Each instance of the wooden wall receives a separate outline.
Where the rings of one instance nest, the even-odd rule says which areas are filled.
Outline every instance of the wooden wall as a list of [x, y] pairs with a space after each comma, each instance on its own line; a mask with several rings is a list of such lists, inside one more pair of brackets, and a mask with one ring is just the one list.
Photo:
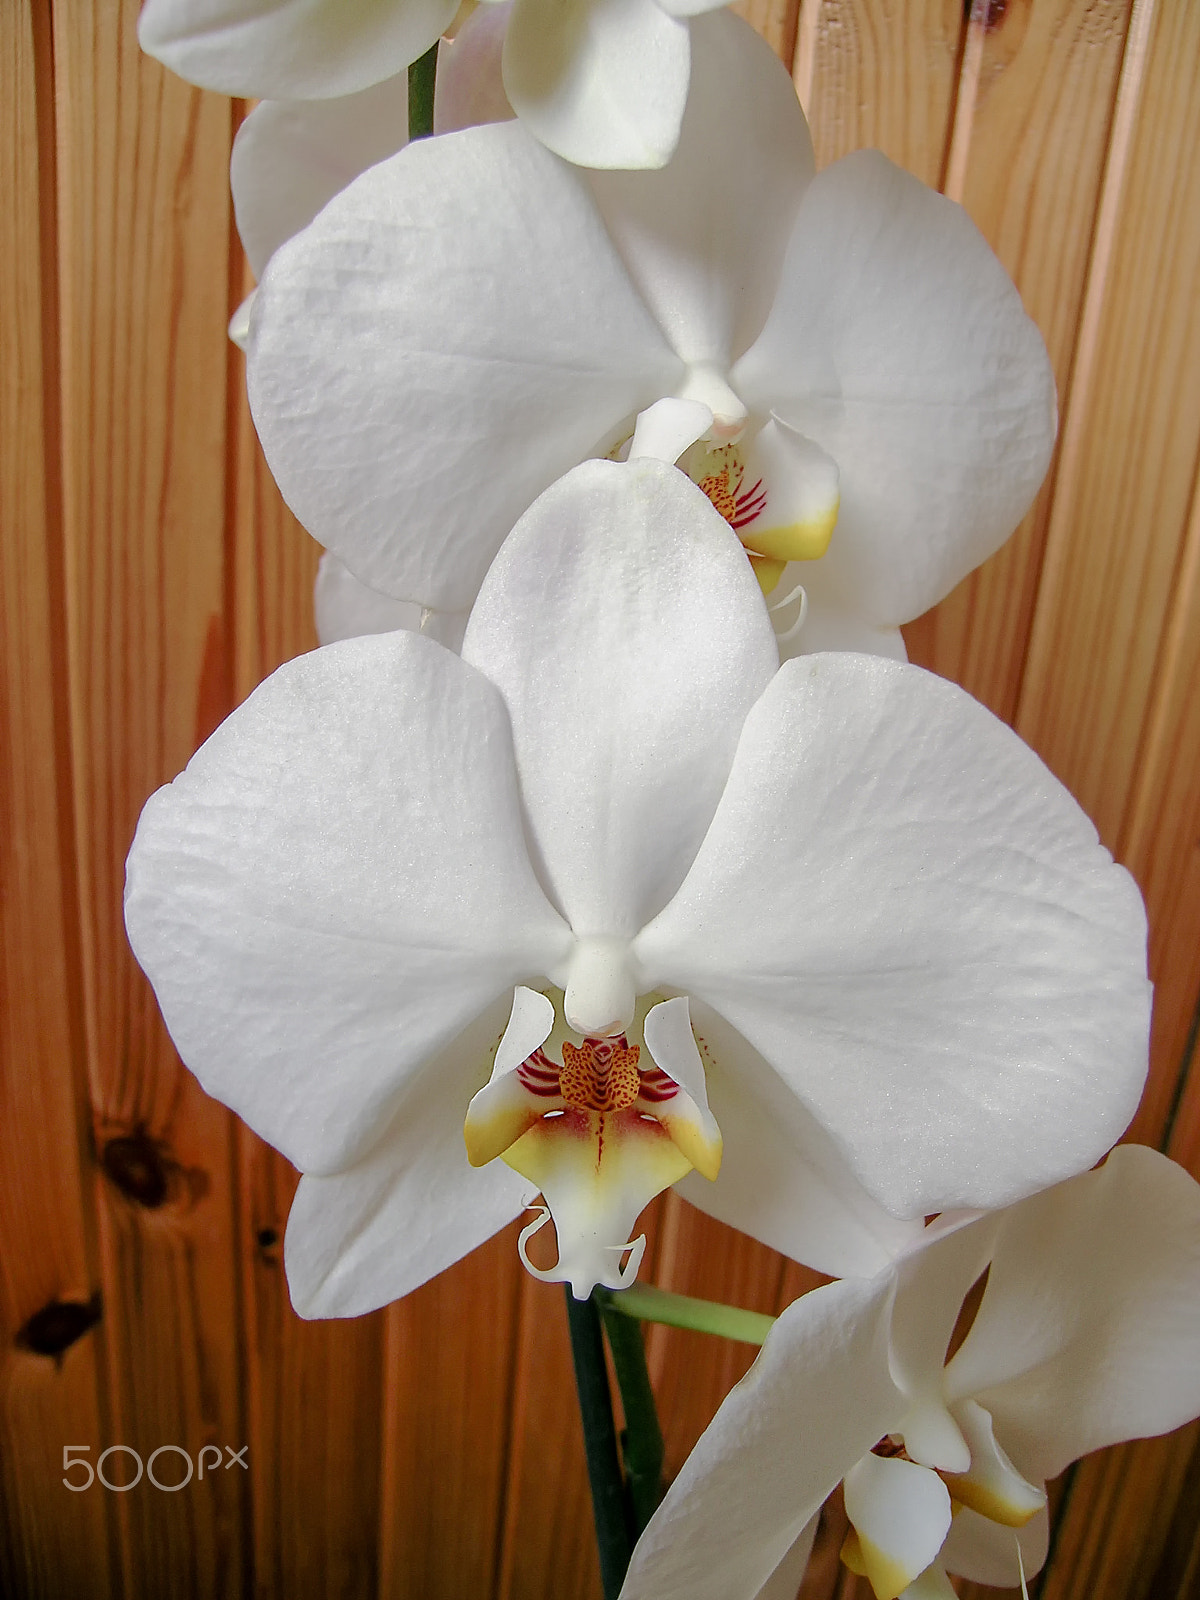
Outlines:
[[[237, 104], [193, 90], [138, 54], [133, 0], [2, 0], [0, 21], [0, 450], [3, 938], [0, 1205], [0, 1593], [8, 1597], [337, 1600], [592, 1600], [598, 1585], [560, 1296], [519, 1269], [511, 1230], [403, 1303], [354, 1323], [302, 1324], [289, 1309], [280, 1244], [295, 1174], [199, 1090], [177, 1061], [121, 932], [121, 867], [142, 801], [274, 664], [310, 646], [314, 549], [283, 509], [257, 450], [225, 321], [245, 286], [226, 182]], [[869, 143], [963, 201], [1002, 257], [1047, 338], [1058, 376], [1062, 425], [1055, 469], [1009, 547], [908, 632], [913, 659], [959, 680], [1020, 730], [1076, 794], [1147, 893], [1158, 996], [1152, 1075], [1134, 1133], [1200, 1171], [1200, 1073], [1189, 1075], [1200, 974], [1200, 301], [1200, 6], [1193, 0], [973, 0], [866, 0], [747, 0], [745, 10], [792, 65], [822, 163]], [[1200, 1436], [1195, 1429], [1089, 1458], [1062, 1483], [1043, 1600], [1200, 1595]], [[669, 1199], [654, 1208], [650, 1279], [770, 1311], [804, 1285], [799, 1269]], [[63, 1488], [62, 1446], [247, 1446], [248, 1471], [221, 1468], [177, 1493]], [[657, 1329], [649, 1343], [674, 1468], [752, 1352]], [[837, 1515], [831, 1511], [806, 1597], [857, 1594], [836, 1565]]]

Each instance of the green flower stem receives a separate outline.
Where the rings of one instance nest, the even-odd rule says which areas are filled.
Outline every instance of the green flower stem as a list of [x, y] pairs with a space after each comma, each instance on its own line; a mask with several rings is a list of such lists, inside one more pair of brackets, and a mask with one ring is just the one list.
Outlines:
[[409, 140], [413, 141], [430, 136], [433, 132], [434, 110], [434, 101], [438, 48], [437, 41], [431, 48], [408, 68], [408, 110]]
[[646, 1362], [642, 1334], [637, 1320], [616, 1314], [605, 1295], [600, 1301], [601, 1314], [621, 1395], [626, 1425], [622, 1438], [627, 1487], [637, 1533], [644, 1529], [661, 1501], [663, 1492], [662, 1478], [664, 1444]]
[[626, 1519], [624, 1493], [605, 1358], [599, 1310], [594, 1300], [576, 1301], [569, 1284], [565, 1286], [570, 1337], [580, 1407], [603, 1590], [606, 1600], [617, 1600], [630, 1559], [632, 1542]]
[[628, 1289], [617, 1291], [596, 1291], [606, 1310], [619, 1313], [625, 1317], [710, 1333], [736, 1341], [761, 1346], [776, 1319], [769, 1315], [674, 1293], [654, 1287], [636, 1284]]

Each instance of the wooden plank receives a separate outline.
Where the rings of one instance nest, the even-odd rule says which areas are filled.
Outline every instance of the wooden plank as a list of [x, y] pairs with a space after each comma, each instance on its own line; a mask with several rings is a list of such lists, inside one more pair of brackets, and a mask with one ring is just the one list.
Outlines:
[[943, 171], [956, 87], [963, 26], [963, 0], [911, 0], [903, 6], [884, 0], [802, 0], [794, 57], [793, 77], [812, 129], [818, 169], [862, 146], [875, 146], [929, 184], [937, 186]]
[[1046, 559], [1016, 725], [1096, 820], [1103, 838], [1116, 844], [1130, 798], [1192, 496], [1200, 431], [1200, 310], [1193, 290], [1200, 267], [1200, 101], [1193, 90], [1200, 64], [1200, 11], [1191, 6], [1145, 2], [1149, 40], [1143, 68], [1134, 57], [1122, 88], [1137, 105], [1126, 157], [1117, 149], [1106, 185], [1113, 199], [1098, 239], [1100, 259], [1089, 283], [1084, 323], [1093, 341], [1073, 390], [1049, 530]]
[[[1036, 6], [972, 7], [944, 191], [963, 203], [1017, 284], [1028, 312], [1043, 332], [1057, 379], [1062, 413], [1068, 410], [1083, 294], [1090, 256], [1131, 0], [1048, 0]], [[912, 660], [962, 684], [1007, 721], [1014, 717], [1037, 593], [1054, 485], [1053, 467], [1034, 506], [1008, 543], [937, 608], [904, 631]]]
[[0, 195], [0, 506], [0, 883], [0, 1122], [4, 1147], [0, 1173], [0, 1593], [40, 1600], [68, 1592], [106, 1597], [115, 1592], [115, 1529], [110, 1526], [111, 1503], [98, 1487], [74, 1494], [62, 1487], [64, 1445], [87, 1445], [93, 1463], [108, 1434], [101, 1377], [99, 1275], [86, 1146], [86, 1089], [73, 884], [66, 712], [58, 420], [55, 400], [58, 366], [52, 55], [48, 20], [38, 6], [21, 0], [0, 10]]
[[[149, 990], [126, 949], [121, 917], [123, 862], [141, 804], [152, 789], [175, 774], [229, 706], [231, 653], [226, 620], [226, 359], [224, 335], [229, 286], [228, 104], [183, 85], [137, 51], [135, 0], [120, 5], [55, 7], [63, 403], [64, 517], [67, 554], [68, 638], [87, 1042], [96, 1142], [103, 1173], [101, 1224], [115, 1440], [147, 1455], [158, 1447], [243, 1446], [232, 1122], [178, 1065]], [[248, 1476], [236, 1468], [216, 1470], [174, 1495], [143, 1484], [118, 1499], [127, 1595], [238, 1596], [249, 1590]]]
[[1161, 1600], [1174, 1600], [1173, 1594], [1150, 1587], [1167, 1542], [1173, 1509], [1182, 1489], [1200, 1429], [1193, 1425], [1163, 1439], [1134, 1442], [1090, 1457], [1078, 1467], [1056, 1528], [1053, 1549], [1039, 1593], [1039, 1600]]
[[383, 1314], [344, 1321], [303, 1322], [291, 1309], [282, 1264], [283, 1232], [297, 1177], [289, 1164], [243, 1129], [242, 1140], [254, 1148], [242, 1153], [248, 1191], [245, 1214], [252, 1246], [246, 1287], [249, 1337], [246, 1354], [256, 1594], [299, 1600], [353, 1600], [378, 1593], [379, 1422], [382, 1406]]
[[1195, 689], [1200, 680], [1200, 484], [1194, 491], [1192, 509], [1171, 615], [1156, 676], [1156, 696], [1149, 715], [1133, 793], [1119, 848], [1143, 888], [1150, 914], [1150, 967], [1155, 980], [1152, 1056], [1154, 1070], [1130, 1137], [1158, 1144], [1169, 1127], [1169, 1153], [1200, 1179], [1200, 1075], [1194, 1072], [1194, 1029], [1200, 987], [1200, 706]]
[[[548, 1379], [559, 1373], [557, 1338], [565, 1321], [558, 1291], [536, 1283], [519, 1267], [515, 1224], [388, 1312], [381, 1594], [396, 1600], [455, 1600], [466, 1594], [482, 1600], [494, 1594], [505, 1513], [518, 1322], [526, 1282], [531, 1295], [530, 1328], [546, 1322], [550, 1356], [539, 1334], [525, 1353], [545, 1413], [528, 1479], [522, 1483], [522, 1509], [533, 1521], [546, 1497], [554, 1500], [562, 1483], [557, 1472], [546, 1473], [541, 1448], [571, 1452], [571, 1424], [579, 1432], [567, 1354], [567, 1393], [555, 1393]], [[544, 1561], [550, 1594], [559, 1546], [534, 1544], [527, 1529], [512, 1559], [522, 1573]], [[590, 1514], [573, 1530], [569, 1524], [560, 1530], [568, 1540], [575, 1534], [570, 1561], [585, 1567], [591, 1532]], [[535, 1587], [514, 1589], [515, 1596], [543, 1592]]]

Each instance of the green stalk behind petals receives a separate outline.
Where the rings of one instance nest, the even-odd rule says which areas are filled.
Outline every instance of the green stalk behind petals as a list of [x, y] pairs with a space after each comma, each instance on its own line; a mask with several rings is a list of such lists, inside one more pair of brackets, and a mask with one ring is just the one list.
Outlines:
[[769, 1315], [670, 1292], [655, 1287], [636, 1284], [629, 1289], [618, 1291], [597, 1291], [596, 1296], [605, 1308], [626, 1317], [709, 1333], [740, 1342], [761, 1346], [776, 1319]]
[[603, 1590], [606, 1600], [617, 1600], [632, 1553], [632, 1541], [626, 1520], [624, 1492], [611, 1403], [599, 1309], [593, 1299], [577, 1301], [569, 1285], [565, 1285], [569, 1330], [580, 1407]]
[[434, 112], [434, 99], [438, 50], [437, 41], [426, 53], [408, 67], [408, 117], [410, 142], [430, 136], [433, 132]]
[[603, 1323], [621, 1396], [626, 1425], [621, 1440], [629, 1498], [638, 1534], [642, 1532], [660, 1503], [663, 1493], [662, 1473], [664, 1454], [664, 1444], [647, 1367], [641, 1329], [633, 1318], [616, 1314], [605, 1296], [600, 1302]]

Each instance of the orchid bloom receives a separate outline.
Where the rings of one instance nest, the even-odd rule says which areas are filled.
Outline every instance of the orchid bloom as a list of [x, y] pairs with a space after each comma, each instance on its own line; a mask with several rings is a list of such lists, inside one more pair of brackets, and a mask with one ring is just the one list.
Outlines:
[[[669, 160], [678, 140], [691, 70], [691, 17], [723, 3], [715, 0], [514, 0], [510, 5], [489, 7], [503, 15], [503, 81], [508, 100], [531, 134], [568, 161], [599, 168], [658, 168]], [[349, 96], [396, 77], [429, 49], [454, 21], [460, 0], [146, 0], [138, 28], [141, 47], [190, 82], [231, 95], [280, 101], [307, 101]]]
[[920, 1234], [927, 1211], [1001, 1204], [1093, 1161], [1132, 1114], [1145, 1072], [1148, 1000], [1141, 898], [1071, 798], [1013, 733], [956, 687], [908, 665], [845, 654], [779, 664], [760, 590], [727, 524], [682, 473], [654, 459], [584, 463], [535, 502], [498, 555], [469, 620], [461, 658], [421, 634], [401, 632], [334, 645], [280, 667], [146, 806], [129, 860], [126, 925], [183, 1058], [204, 1084], [304, 1171], [285, 1250], [295, 1303], [306, 1315], [357, 1313], [403, 1294], [506, 1224], [539, 1188], [558, 1231], [559, 1268], [576, 1293], [629, 1281], [639, 1247], [626, 1232], [649, 1197], [690, 1170], [683, 1192], [714, 1215], [827, 1272], [874, 1272]]
[[[1167, 1432], [1200, 1414], [1200, 1189], [1187, 1173], [1153, 1150], [1130, 1145], [1115, 1150], [1102, 1167], [942, 1237], [871, 1281], [849, 1280], [804, 1295], [779, 1318], [748, 1376], [730, 1393], [670, 1490], [635, 1551], [621, 1600], [750, 1600], [772, 1594], [776, 1566], [795, 1572], [810, 1547], [817, 1510], [841, 1478], [851, 1527], [842, 1559], [869, 1578], [878, 1600], [952, 1600], [948, 1571], [981, 1583], [1014, 1587], [1041, 1567], [1047, 1548], [1046, 1482], [1083, 1454], [1124, 1439]], [[945, 1359], [965, 1296], [985, 1270], [988, 1276], [979, 1309], [960, 1348]]]
[[1009, 536], [1043, 477], [1054, 439], [1054, 383], [1042, 342], [1006, 275], [964, 211], [871, 151], [855, 153], [813, 177], [812, 143], [790, 79], [767, 45], [738, 17], [717, 12], [694, 22], [692, 88], [677, 154], [661, 173], [584, 173], [549, 154], [516, 122], [491, 124], [416, 143], [360, 175], [269, 260], [254, 308], [248, 366], [251, 405], [270, 466], [298, 519], [371, 590], [436, 611], [466, 612], [504, 535], [540, 491], [582, 458], [622, 452], [641, 415], [655, 408], [656, 453], [682, 462], [738, 534], [775, 600], [806, 590], [802, 649], [852, 648], [903, 657], [898, 625], [927, 609]]
[[[237, 227], [249, 265], [257, 280], [277, 248], [305, 227], [332, 198], [369, 167], [398, 152], [408, 143], [409, 111], [407, 73], [345, 96], [316, 100], [263, 101], [242, 121], [234, 141], [230, 177]], [[500, 82], [499, 57], [507, 8], [487, 5], [461, 36], [440, 42], [434, 113], [435, 134], [508, 117], [512, 114]], [[245, 348], [253, 290], [236, 312], [229, 326], [232, 339]], [[391, 626], [409, 626], [407, 619]]]

